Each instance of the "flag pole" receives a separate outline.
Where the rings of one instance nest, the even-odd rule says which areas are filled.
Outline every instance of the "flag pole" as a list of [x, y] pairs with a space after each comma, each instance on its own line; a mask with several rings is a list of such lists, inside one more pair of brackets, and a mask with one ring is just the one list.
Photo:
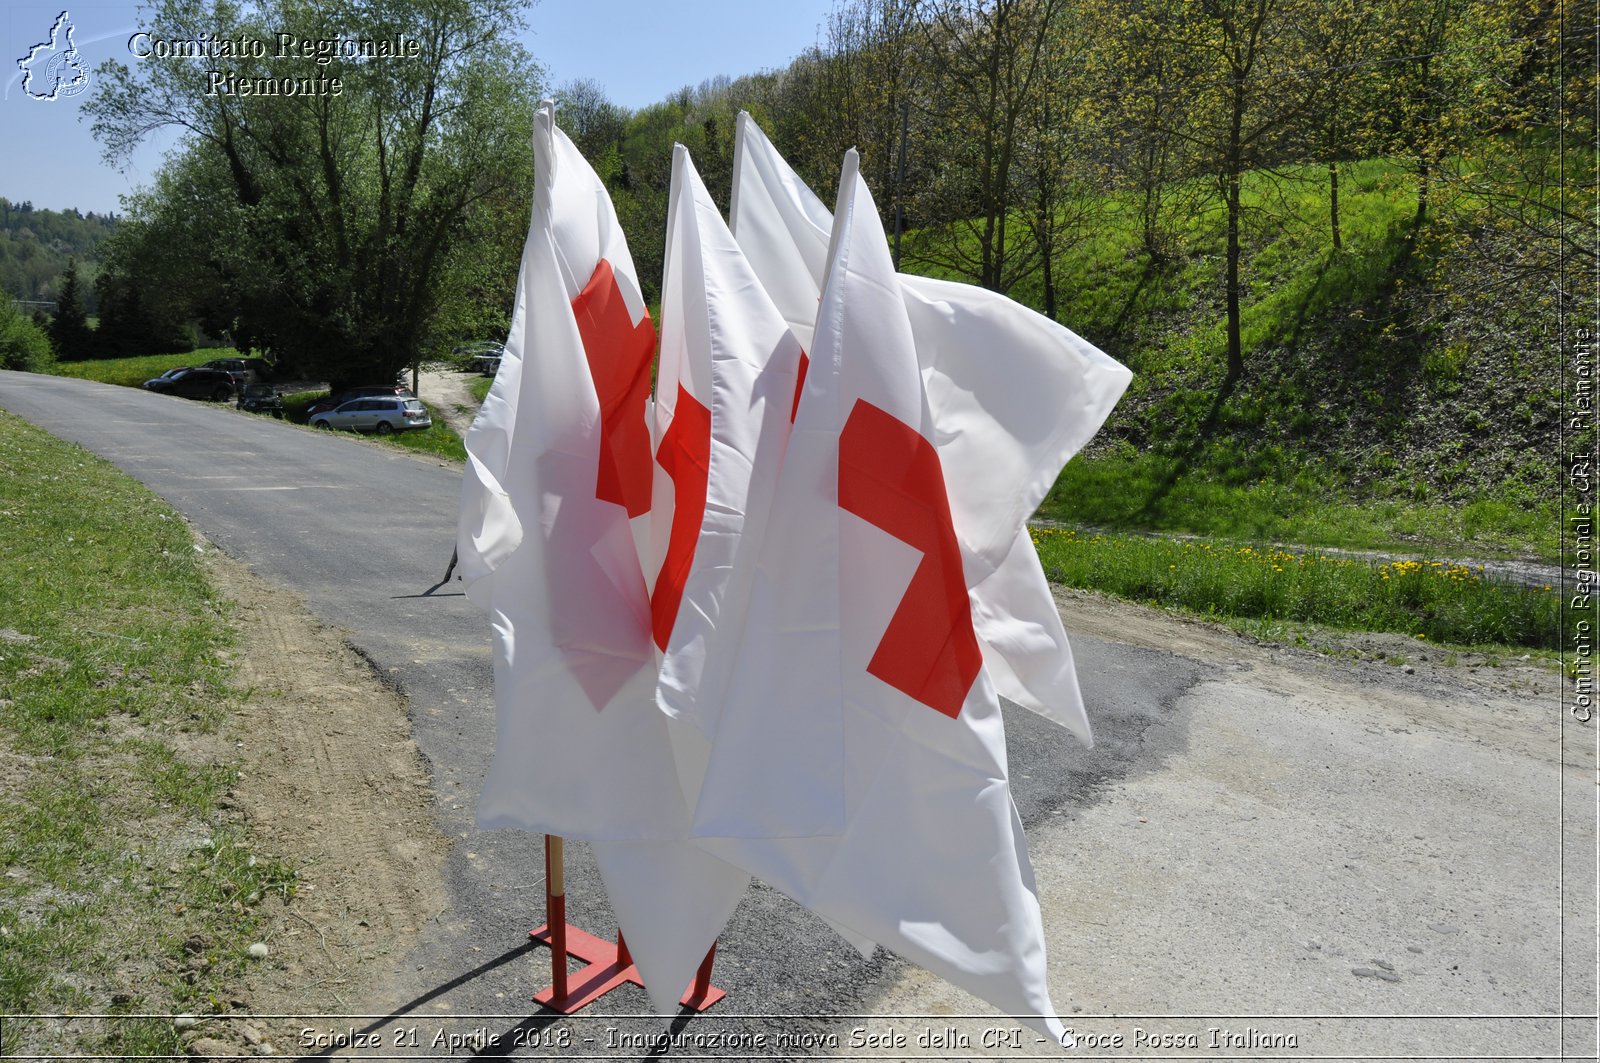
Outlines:
[[564, 880], [564, 845], [562, 837], [546, 835], [547, 924], [550, 932], [552, 975], [552, 993], [555, 1000], [565, 1000], [568, 995], [568, 973], [567, 928], [565, 912], [566, 902]]

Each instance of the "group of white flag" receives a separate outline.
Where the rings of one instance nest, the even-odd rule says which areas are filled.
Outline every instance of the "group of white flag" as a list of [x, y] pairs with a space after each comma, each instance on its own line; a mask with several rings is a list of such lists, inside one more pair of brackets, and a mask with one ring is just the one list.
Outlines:
[[832, 215], [745, 114], [739, 116], [729, 221], [725, 222], [681, 145], [674, 152], [656, 364], [656, 335], [625, 240], [605, 188], [544, 105], [536, 116], [534, 208], [503, 363], [469, 435], [457, 550], [469, 597], [489, 612], [494, 632], [497, 745], [478, 808], [478, 823], [587, 840], [654, 1007], [668, 1014], [755, 875], [813, 911], [866, 955], [878, 943], [1056, 1038], [1062, 1031], [1047, 990], [1043, 927], [1023, 833], [1009, 790], [999, 695], [1053, 718], [1087, 743], [1090, 736], [1065, 633], [1025, 524], [1066, 461], [1098, 430], [1130, 380], [1126, 369], [1065, 328], [989, 290], [895, 273], [880, 219], [853, 152], [847, 154]]

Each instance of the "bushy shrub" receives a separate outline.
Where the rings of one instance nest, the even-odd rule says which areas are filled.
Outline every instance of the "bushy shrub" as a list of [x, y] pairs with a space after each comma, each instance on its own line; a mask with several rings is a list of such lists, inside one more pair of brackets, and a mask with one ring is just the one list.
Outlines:
[[41, 371], [53, 361], [51, 344], [44, 331], [28, 316], [19, 310], [9, 297], [0, 296], [0, 370]]

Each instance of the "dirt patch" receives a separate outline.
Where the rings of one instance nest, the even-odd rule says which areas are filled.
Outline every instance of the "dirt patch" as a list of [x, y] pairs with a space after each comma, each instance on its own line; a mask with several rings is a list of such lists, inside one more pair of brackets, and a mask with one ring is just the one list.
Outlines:
[[[254, 576], [243, 564], [214, 554], [217, 586], [236, 604], [238, 682], [247, 689], [230, 734], [241, 764], [240, 778], [226, 800], [248, 819], [258, 845], [297, 868], [296, 892], [287, 904], [265, 904], [267, 959], [257, 966], [245, 994], [251, 1012], [260, 1015], [366, 1010], [386, 1004], [382, 990], [422, 927], [447, 907], [441, 869], [448, 842], [433, 823], [429, 775], [412, 737], [405, 703], [332, 631], [309, 615], [295, 596]], [[255, 1020], [254, 1027], [281, 1048], [295, 1043], [290, 1033], [301, 1024]]]
[[445, 423], [464, 439], [476, 415], [480, 404], [470, 391], [470, 384], [478, 376], [449, 369], [425, 369], [419, 372], [418, 387], [420, 396], [433, 405]]

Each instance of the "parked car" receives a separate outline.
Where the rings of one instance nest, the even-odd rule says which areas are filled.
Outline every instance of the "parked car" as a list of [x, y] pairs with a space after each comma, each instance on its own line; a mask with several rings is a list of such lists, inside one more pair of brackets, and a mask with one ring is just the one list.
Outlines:
[[271, 412], [278, 419], [284, 418], [284, 404], [276, 388], [268, 384], [253, 383], [247, 384], [240, 390], [236, 403], [237, 408], [246, 412], [261, 413]]
[[327, 399], [319, 400], [306, 408], [308, 417], [335, 409], [355, 399], [375, 397], [395, 397], [416, 399], [415, 395], [410, 388], [399, 384], [391, 385], [373, 385], [348, 388], [334, 394]]
[[329, 430], [336, 429], [369, 430], [381, 435], [408, 429], [425, 429], [432, 426], [431, 418], [421, 401], [413, 397], [391, 397], [361, 398], [346, 402], [334, 409], [314, 415], [310, 421], [312, 427]]
[[220, 358], [203, 363], [200, 368], [212, 369], [228, 373], [234, 380], [237, 387], [242, 387], [247, 383], [252, 382], [253, 377], [247, 366], [246, 360], [242, 358]]
[[496, 372], [503, 354], [504, 344], [492, 341], [484, 341], [460, 346], [453, 349], [452, 353], [456, 358], [465, 359], [468, 371], [485, 373], [491, 375]]
[[204, 399], [221, 402], [233, 397], [238, 388], [238, 384], [233, 375], [223, 370], [195, 367], [180, 370], [146, 381], [142, 387], [152, 391], [189, 398]]

